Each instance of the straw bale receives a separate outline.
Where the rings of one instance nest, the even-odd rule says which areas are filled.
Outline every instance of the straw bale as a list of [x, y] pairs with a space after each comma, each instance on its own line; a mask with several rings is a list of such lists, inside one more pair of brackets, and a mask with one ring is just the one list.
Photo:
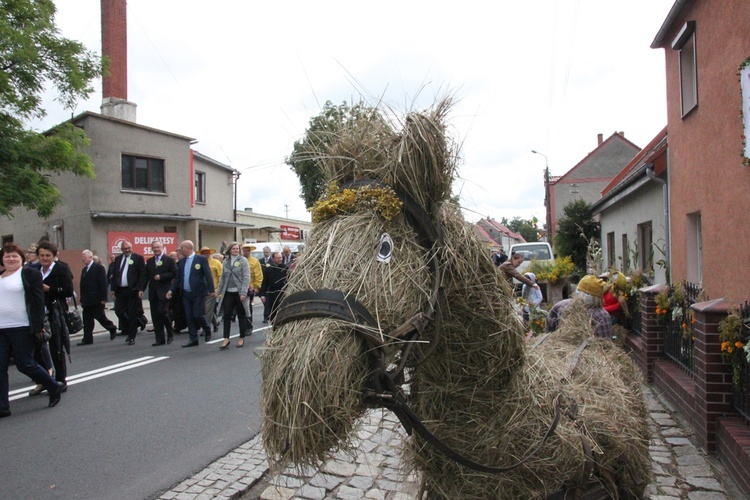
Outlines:
[[[315, 225], [303, 257], [290, 274], [287, 292], [330, 287], [352, 295], [378, 320], [378, 332], [387, 343], [386, 333], [423, 309], [433, 287], [430, 259], [436, 259], [443, 274], [438, 312], [407, 360], [414, 377], [408, 403], [430, 431], [462, 455], [489, 466], [507, 466], [527, 455], [541, 440], [554, 416], [556, 401], [565, 414], [547, 444], [521, 467], [501, 475], [480, 473], [456, 464], [414, 435], [404, 449], [406, 463], [421, 470], [425, 489], [434, 498], [543, 498], [575, 484], [587, 461], [582, 441], [590, 442], [597, 472], [613, 479], [622, 497], [640, 497], [649, 471], [645, 406], [641, 398], [641, 374], [617, 344], [594, 337], [587, 312], [575, 303], [568, 308], [559, 329], [535, 350], [529, 347], [508, 286], [491, 262], [486, 251], [448, 198], [456, 160], [456, 147], [445, 135], [445, 118], [450, 102], [446, 99], [425, 113], [408, 115], [402, 122], [379, 115], [347, 124], [320, 157], [325, 159], [326, 179], [344, 182], [363, 177], [378, 179], [413, 196], [441, 228], [443, 240], [427, 251], [402, 213], [389, 222], [368, 209], [325, 219]], [[371, 402], [365, 398], [365, 382], [370, 369], [368, 346], [349, 323], [332, 319], [308, 319], [282, 325], [269, 334], [262, 360], [263, 384], [261, 404], [265, 417], [262, 425], [263, 441], [271, 460], [283, 465], [318, 465], [330, 452], [349, 447], [353, 426]], [[395, 245], [389, 265], [374, 260], [383, 233], [388, 231]], [[589, 342], [574, 364], [575, 352], [584, 339]], [[398, 343], [388, 349], [389, 360], [395, 360]]]

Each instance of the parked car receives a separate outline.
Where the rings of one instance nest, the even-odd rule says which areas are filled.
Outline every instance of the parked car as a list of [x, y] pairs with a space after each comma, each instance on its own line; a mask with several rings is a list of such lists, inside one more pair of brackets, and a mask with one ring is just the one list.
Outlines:
[[[521, 243], [512, 245], [510, 249], [511, 254], [515, 252], [524, 255], [524, 261], [517, 269], [522, 274], [526, 272], [525, 270], [530, 266], [532, 260], [543, 261], [547, 261], [554, 264], [554, 256], [552, 248], [548, 242], [535, 242], [531, 243]], [[518, 283], [515, 279], [513, 283]]]

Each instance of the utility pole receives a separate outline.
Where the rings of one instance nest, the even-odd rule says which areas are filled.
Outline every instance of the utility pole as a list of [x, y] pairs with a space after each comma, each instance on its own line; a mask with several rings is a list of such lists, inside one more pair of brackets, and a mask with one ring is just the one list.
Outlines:
[[545, 189], [545, 198], [544, 202], [546, 211], [546, 221], [547, 241], [551, 243], [553, 239], [552, 228], [551, 199], [550, 201], [550, 174], [548, 162], [548, 157], [544, 154], [534, 150], [531, 150], [532, 153], [540, 155], [545, 158], [544, 183]]
[[286, 204], [284, 205], [285, 209], [285, 218], [289, 218], [288, 216], [289, 208], [288, 204]]

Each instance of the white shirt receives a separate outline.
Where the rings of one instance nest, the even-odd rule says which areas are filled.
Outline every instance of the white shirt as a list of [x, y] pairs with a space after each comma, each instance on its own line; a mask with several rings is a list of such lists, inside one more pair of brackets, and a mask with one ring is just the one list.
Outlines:
[[120, 264], [121, 266], [121, 281], [119, 286], [124, 287], [128, 286], [127, 278], [127, 274], [129, 267], [130, 256], [125, 256], [123, 253], [123, 259]]
[[25, 304], [25, 297], [21, 273], [21, 269], [8, 276], [0, 277], [0, 328], [6, 328], [27, 327], [30, 325]]

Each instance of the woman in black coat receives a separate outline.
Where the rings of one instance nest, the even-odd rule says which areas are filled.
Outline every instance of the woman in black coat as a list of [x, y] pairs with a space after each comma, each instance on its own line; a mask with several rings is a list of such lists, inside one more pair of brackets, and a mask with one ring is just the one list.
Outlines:
[[25, 259], [23, 250], [18, 245], [8, 244], [0, 252], [0, 258], [5, 265], [0, 278], [0, 366], [0, 418], [10, 416], [8, 385], [8, 370], [11, 351], [13, 352], [17, 369], [45, 387], [50, 395], [49, 406], [55, 406], [60, 400], [62, 385], [57, 382], [33, 359], [34, 339], [44, 337], [44, 298], [42, 277], [38, 269], [23, 265]]
[[68, 309], [66, 299], [73, 296], [74, 292], [72, 272], [66, 263], [56, 259], [58, 251], [57, 246], [45, 240], [37, 246], [36, 252], [42, 267], [43, 284], [45, 295], [45, 303], [47, 310], [51, 336], [49, 343], [56, 380], [63, 383], [63, 391], [67, 390], [66, 375], [67, 377], [66, 354], [70, 355], [70, 342], [68, 329], [64, 319], [64, 314]]

